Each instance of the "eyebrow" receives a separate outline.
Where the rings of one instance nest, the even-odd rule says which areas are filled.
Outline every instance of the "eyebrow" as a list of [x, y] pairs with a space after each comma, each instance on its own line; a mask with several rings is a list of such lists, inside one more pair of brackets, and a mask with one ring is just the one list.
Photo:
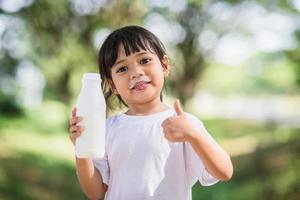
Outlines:
[[[125, 61], [125, 59], [123, 59], [118, 61], [113, 65], [115, 66]], [[136, 56], [144, 55], [145, 54], [149, 54], [145, 51], [141, 52], [139, 52]]]

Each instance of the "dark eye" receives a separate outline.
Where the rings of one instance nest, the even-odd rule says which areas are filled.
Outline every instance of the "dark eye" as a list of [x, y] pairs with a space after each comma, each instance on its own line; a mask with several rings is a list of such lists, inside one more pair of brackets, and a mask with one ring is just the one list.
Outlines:
[[127, 69], [127, 67], [125, 66], [123, 66], [119, 68], [116, 72], [117, 73], [125, 72]]
[[145, 64], [151, 61], [151, 59], [145, 58], [143, 58], [140, 62], [140, 64]]

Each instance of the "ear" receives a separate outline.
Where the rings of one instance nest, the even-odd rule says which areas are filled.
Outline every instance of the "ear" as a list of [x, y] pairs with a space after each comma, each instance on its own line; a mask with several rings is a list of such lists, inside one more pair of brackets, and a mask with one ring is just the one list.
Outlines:
[[165, 78], [169, 75], [171, 66], [170, 65], [170, 61], [168, 56], [166, 55], [165, 54], [162, 60], [162, 64], [164, 76]]
[[114, 94], [118, 94], [118, 93], [114, 84], [112, 80], [108, 79], [110, 80], [107, 80], [110, 87], [113, 93]]

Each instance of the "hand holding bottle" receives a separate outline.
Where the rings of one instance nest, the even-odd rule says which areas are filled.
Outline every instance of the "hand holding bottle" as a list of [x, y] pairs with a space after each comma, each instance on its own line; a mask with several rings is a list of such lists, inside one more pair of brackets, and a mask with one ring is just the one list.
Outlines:
[[[102, 92], [101, 85], [101, 79], [99, 74], [95, 73], [85, 73], [82, 79], [82, 85], [76, 104], [76, 109], [73, 113], [74, 115], [73, 122], [74, 126], [71, 132], [75, 132], [72, 138], [75, 144], [75, 155], [79, 158], [100, 158], [104, 157], [105, 153], [105, 137], [106, 115], [106, 105], [104, 96]], [[82, 118], [76, 118], [77, 114]], [[84, 134], [80, 134], [83, 132], [83, 126], [84, 128]]]
[[78, 125], [80, 124], [77, 124], [83, 120], [83, 118], [79, 116], [77, 116], [77, 110], [75, 106], [72, 110], [72, 113], [70, 121], [70, 129], [69, 127], [70, 135], [70, 139], [72, 142], [74, 146], [75, 144], [76, 140], [80, 135], [81, 137], [82, 132], [84, 131], [84, 127]]

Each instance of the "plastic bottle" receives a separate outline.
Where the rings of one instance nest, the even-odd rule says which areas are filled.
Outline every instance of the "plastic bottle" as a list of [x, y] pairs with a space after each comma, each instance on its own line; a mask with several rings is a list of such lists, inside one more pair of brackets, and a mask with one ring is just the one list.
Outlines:
[[81, 136], [76, 139], [75, 148], [75, 155], [79, 158], [100, 158], [104, 156], [105, 152], [105, 138], [106, 106], [104, 96], [101, 89], [101, 79], [99, 74], [95, 73], [85, 73], [82, 79], [82, 85], [80, 93], [78, 97], [76, 106], [77, 110], [77, 116], [83, 117], [83, 121], [79, 122], [79, 126], [83, 126], [85, 129], [81, 135]]

